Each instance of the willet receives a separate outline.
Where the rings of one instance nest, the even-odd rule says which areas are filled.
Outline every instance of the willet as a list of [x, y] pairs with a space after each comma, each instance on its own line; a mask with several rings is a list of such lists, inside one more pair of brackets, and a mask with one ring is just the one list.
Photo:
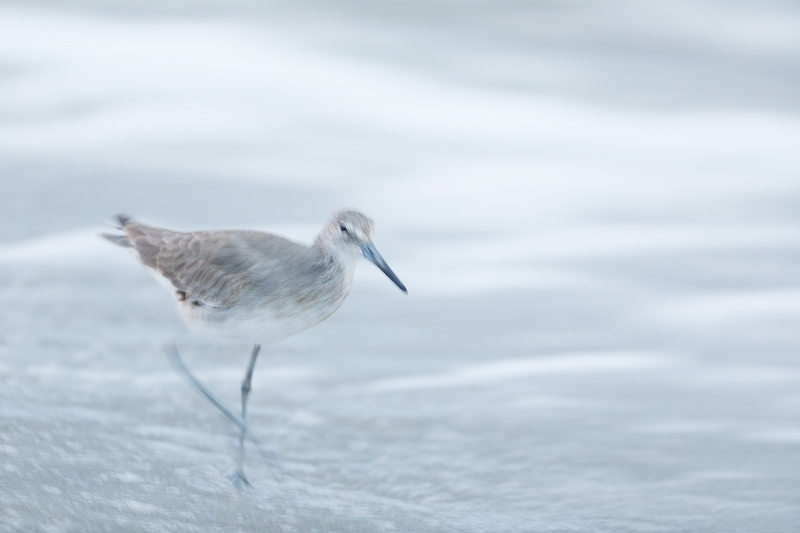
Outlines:
[[181, 315], [190, 329], [201, 334], [246, 339], [254, 344], [241, 387], [241, 418], [240, 422], [189, 373], [191, 380], [208, 398], [240, 427], [240, 445], [234, 481], [239, 486], [249, 484], [243, 471], [246, 408], [254, 367], [262, 344], [274, 343], [313, 326], [327, 318], [339, 308], [349, 292], [358, 258], [363, 256], [375, 264], [406, 294], [406, 288], [379, 254], [372, 242], [374, 222], [358, 211], [342, 210], [332, 216], [309, 246], [269, 233], [240, 230], [181, 232], [149, 226], [122, 215], [117, 216], [123, 235], [103, 234], [110, 242], [132, 249], [138, 257], [176, 297]]

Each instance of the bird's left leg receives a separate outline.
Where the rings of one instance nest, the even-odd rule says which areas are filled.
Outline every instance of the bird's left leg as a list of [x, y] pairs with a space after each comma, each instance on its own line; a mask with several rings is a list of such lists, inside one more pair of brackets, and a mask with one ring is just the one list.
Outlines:
[[244, 453], [244, 444], [246, 433], [245, 427], [246, 421], [246, 407], [247, 401], [251, 388], [251, 381], [254, 368], [260, 349], [260, 344], [255, 344], [253, 348], [247, 369], [241, 387], [242, 402], [241, 413], [241, 420], [243, 425], [240, 429], [239, 450], [237, 470], [234, 474], [234, 484], [249, 486], [250, 484], [246, 478], [243, 471]]

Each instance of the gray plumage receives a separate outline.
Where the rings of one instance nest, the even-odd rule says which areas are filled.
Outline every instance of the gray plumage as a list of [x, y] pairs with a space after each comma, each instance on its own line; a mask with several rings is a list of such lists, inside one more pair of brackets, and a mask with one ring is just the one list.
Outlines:
[[374, 222], [357, 211], [339, 211], [327, 222], [310, 247], [273, 234], [243, 230], [180, 232], [146, 225], [126, 216], [117, 217], [124, 235], [103, 234], [105, 238], [118, 245], [132, 248], [141, 262], [169, 284], [174, 290], [182, 315], [191, 329], [206, 334], [239, 337], [262, 343], [274, 342], [312, 326], [330, 316], [341, 304], [349, 292], [357, 259], [365, 254], [395, 281], [395, 276], [384, 262], [369, 257]]

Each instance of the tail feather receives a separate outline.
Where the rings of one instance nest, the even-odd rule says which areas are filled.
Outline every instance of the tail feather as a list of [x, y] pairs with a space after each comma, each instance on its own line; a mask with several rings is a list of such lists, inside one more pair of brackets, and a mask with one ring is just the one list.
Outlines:
[[[132, 244], [127, 235], [118, 235], [107, 233], [102, 233], [101, 236], [113, 243], [119, 246], [126, 247], [132, 247]], [[115, 217], [119, 224], [116, 228], [122, 230], [132, 219], [132, 217], [124, 214], [117, 214]]]
[[102, 233], [101, 236], [113, 243], [119, 246], [126, 247], [133, 247], [130, 241], [126, 235], [117, 235], [106, 233]]
[[115, 216], [116, 220], [120, 223], [119, 229], [122, 229], [128, 222], [132, 220], [133, 217], [123, 214], [118, 214]]

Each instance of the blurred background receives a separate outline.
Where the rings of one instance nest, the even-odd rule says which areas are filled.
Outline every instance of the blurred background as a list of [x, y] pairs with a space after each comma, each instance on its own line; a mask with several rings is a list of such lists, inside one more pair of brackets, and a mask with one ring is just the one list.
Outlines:
[[[0, 354], [0, 531], [794, 531], [800, 519], [800, 39], [800, 4], [787, 0], [694, 0], [667, 2], [620, 0], [152, 1], [30, 0], [0, 4]], [[255, 490], [239, 494], [225, 477], [234, 467], [236, 429], [171, 371], [160, 346], [176, 341], [190, 367], [229, 405], [236, 405], [249, 346], [193, 337], [180, 323], [171, 298], [130, 256], [96, 237], [118, 211], [176, 229], [252, 228], [310, 241], [331, 213], [340, 207], [358, 207], [377, 221], [376, 246], [410, 290], [407, 298], [367, 262], [359, 268], [353, 291], [340, 312], [318, 327], [265, 350], [255, 373], [249, 424], [284, 466], [276, 471], [251, 453], [246, 467]]]

